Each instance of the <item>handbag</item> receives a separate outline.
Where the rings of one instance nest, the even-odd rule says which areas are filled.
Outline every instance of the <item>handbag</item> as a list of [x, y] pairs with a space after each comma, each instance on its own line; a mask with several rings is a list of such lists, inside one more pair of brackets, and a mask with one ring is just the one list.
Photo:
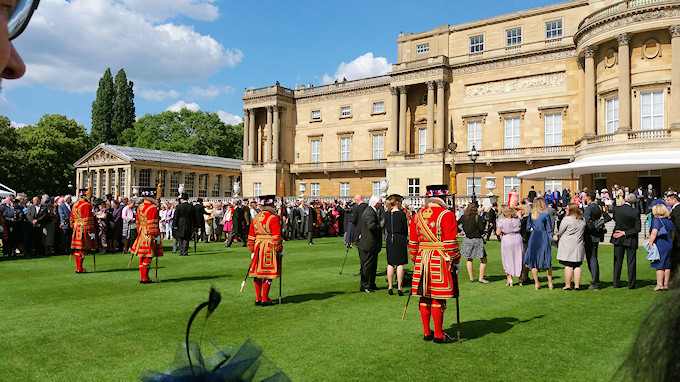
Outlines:
[[657, 236], [657, 237], [663, 235], [668, 235], [668, 232], [666, 228], [665, 229], [665, 224], [662, 219], [661, 221], [660, 219], [661, 225], [662, 226], [658, 229]]

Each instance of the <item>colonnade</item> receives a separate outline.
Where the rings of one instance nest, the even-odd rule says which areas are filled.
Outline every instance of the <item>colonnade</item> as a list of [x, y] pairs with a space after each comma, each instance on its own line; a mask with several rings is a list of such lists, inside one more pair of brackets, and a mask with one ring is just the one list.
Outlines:
[[257, 108], [249, 109], [244, 109], [244, 118], [243, 157], [244, 162], [251, 163], [278, 162], [282, 160], [282, 147], [285, 147], [285, 134], [283, 134], [282, 118], [283, 106], [273, 105], [264, 107], [266, 111], [266, 123], [263, 125], [256, 125], [256, 112]]
[[[446, 144], [445, 132], [446, 110], [446, 103], [445, 94], [447, 82], [443, 80], [426, 82], [427, 88], [427, 134], [426, 153], [440, 152], [445, 150]], [[390, 131], [394, 133], [392, 133], [391, 151], [399, 155], [407, 154], [411, 153], [407, 144], [408, 125], [407, 114], [408, 94], [409, 86], [391, 87], [391, 102], [392, 106], [391, 125]], [[435, 105], [437, 111], [435, 120]], [[437, 129], [435, 133], [435, 121]]]
[[[619, 124], [618, 131], [631, 131], [631, 80], [630, 33], [622, 33], [615, 36], [619, 47], [617, 51], [618, 59], [618, 118]], [[583, 67], [585, 72], [584, 101], [584, 108], [585, 136], [593, 136], [598, 134], [597, 127], [597, 81], [595, 56], [598, 50], [598, 44], [584, 47], [584, 60]], [[669, 26], [669, 31], [671, 39], [671, 100], [673, 105], [677, 105], [680, 101], [680, 25]], [[675, 128], [680, 128], [680, 107], [670, 107], [670, 127]]]

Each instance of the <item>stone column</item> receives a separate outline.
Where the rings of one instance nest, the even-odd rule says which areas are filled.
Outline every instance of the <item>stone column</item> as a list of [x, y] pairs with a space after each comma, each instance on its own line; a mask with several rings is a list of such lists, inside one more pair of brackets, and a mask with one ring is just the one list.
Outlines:
[[446, 81], [440, 80], [436, 81], [437, 87], [437, 108], [436, 131], [437, 138], [436, 142], [437, 146], [435, 151], [446, 151], [446, 146], [447, 146], [445, 133], [446, 127], [446, 103], [445, 99]]
[[101, 190], [102, 178], [101, 174], [102, 170], [96, 170], [96, 188], [93, 187], [94, 190], [93, 195], [94, 195], [101, 198], [101, 194], [100, 196]]
[[618, 85], [619, 123], [618, 131], [631, 131], [631, 93], [630, 70], [630, 53], [629, 49], [630, 33], [623, 33], [616, 36], [619, 45], [618, 48], [618, 60], [619, 78]]
[[279, 122], [280, 115], [279, 110], [281, 109], [277, 106], [273, 106], [273, 129], [272, 152], [272, 156], [271, 160], [275, 162], [279, 162], [280, 154], [281, 150], [280, 143], [280, 120]]
[[114, 179], [115, 193], [114, 197], [119, 200], [119, 196], [122, 194], [122, 190], [120, 188], [120, 171], [122, 171], [118, 168], [115, 168], [114, 173]]
[[243, 161], [246, 162], [248, 161], [249, 157], [248, 158], [249, 152], [248, 154], [249, 149], [248, 145], [249, 133], [249, 116], [250, 112], [248, 109], [244, 109], [243, 128]]
[[399, 149], [398, 154], [407, 154], [406, 145], [406, 125], [407, 125], [406, 121], [407, 97], [408, 86], [400, 86], [399, 89], [400, 94], [399, 115]]
[[585, 128], [585, 136], [593, 136], [597, 134], [596, 123], [596, 93], [595, 84], [596, 78], [594, 56], [597, 50], [598, 46], [589, 46], [584, 48], [585, 64], [584, 110], [585, 112], [584, 118]]
[[265, 147], [264, 152], [264, 156], [262, 160], [264, 162], [270, 162], [272, 159], [273, 141], [272, 116], [273, 106], [266, 106], [266, 119], [265, 134], [267, 138]]
[[430, 153], [433, 152], [434, 146], [434, 120], [435, 98], [435, 81], [428, 81], [427, 84], [427, 134], [427, 139], [426, 152]]
[[248, 153], [249, 157], [248, 162], [251, 163], [256, 163], [256, 148], [257, 150], [256, 141], [255, 115], [253, 109], [249, 109], [249, 126], [248, 133], [249, 131]]
[[669, 27], [671, 39], [671, 52], [672, 56], [671, 71], [671, 104], [675, 106], [671, 108], [670, 125], [671, 129], [680, 129], [680, 103], [680, 25], [674, 25]]
[[399, 131], [398, 133], [399, 125], [399, 92], [398, 88], [394, 87], [390, 87], [391, 97], [391, 110], [390, 125], [391, 147], [390, 154], [396, 154], [399, 150]]

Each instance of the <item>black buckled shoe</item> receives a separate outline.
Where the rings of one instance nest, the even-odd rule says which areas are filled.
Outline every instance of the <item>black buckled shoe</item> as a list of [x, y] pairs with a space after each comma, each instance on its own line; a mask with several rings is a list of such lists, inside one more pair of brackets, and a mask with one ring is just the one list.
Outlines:
[[78, 274], [83, 274], [90, 273], [86, 270], [84, 269], [82, 270], [76, 270], [75, 273]]
[[261, 306], [266, 307], [264, 306], [269, 306], [276, 305], [276, 303], [275, 302], [270, 300], [271, 301], [263, 301], [261, 302]]
[[257, 306], [261, 306], [262, 304], [262, 302], [260, 301], [256, 301], [254, 305]]
[[444, 334], [444, 338], [440, 338], [434, 337], [433, 340], [434, 343], [443, 344], [452, 343], [457, 342], [457, 339], [452, 337], [445, 333]]
[[432, 334], [428, 335], [423, 335], [423, 341], [429, 342], [427, 341], [433, 341], [434, 337], [434, 335]]
[[150, 280], [140, 280], [140, 284], [151, 284], [155, 283], [155, 281], [148, 279]]

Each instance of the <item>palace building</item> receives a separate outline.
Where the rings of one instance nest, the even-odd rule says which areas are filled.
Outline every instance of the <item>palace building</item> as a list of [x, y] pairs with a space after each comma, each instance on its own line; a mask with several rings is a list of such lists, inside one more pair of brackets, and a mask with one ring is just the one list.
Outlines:
[[101, 143], [73, 164], [76, 170], [76, 188], [83, 189], [92, 184], [93, 196], [103, 198], [108, 194], [116, 198], [138, 196], [143, 189], [156, 188], [161, 182], [165, 198], [174, 198], [178, 196], [178, 188], [181, 183], [185, 193], [191, 198], [198, 198], [219, 200], [233, 197], [233, 186], [240, 177], [241, 160], [211, 156], [181, 153], [132, 147], [112, 145]]
[[[632, 187], [652, 183], [657, 190], [680, 187], [678, 163], [664, 164], [664, 159], [680, 155], [680, 0], [573, 0], [458, 25], [444, 25], [425, 32], [400, 34], [397, 41], [397, 61], [387, 75], [319, 86], [287, 88], [279, 84], [245, 91], [242, 184], [244, 197], [279, 193], [283, 183], [287, 197], [301, 193], [313, 197], [346, 197], [359, 193], [365, 195], [380, 193], [380, 180], [389, 181], [389, 192], [416, 197], [424, 194], [426, 184], [449, 184], [456, 195], [494, 195], [505, 198], [513, 187], [525, 195], [530, 185], [539, 191], [581, 187], [610, 188], [615, 183]], [[617, 166], [599, 166], [596, 173], [584, 170], [580, 163], [611, 163]], [[647, 159], [644, 166], [610, 159], [626, 157]], [[473, 147], [479, 156], [469, 155]], [[568, 171], [547, 171], [554, 168]]]

